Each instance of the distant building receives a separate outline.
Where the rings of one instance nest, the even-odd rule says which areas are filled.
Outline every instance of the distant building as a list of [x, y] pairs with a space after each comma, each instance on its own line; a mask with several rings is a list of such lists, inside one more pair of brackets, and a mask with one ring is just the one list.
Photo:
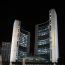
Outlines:
[[2, 54], [0, 54], [0, 65], [2, 65]]
[[0, 44], [0, 65], [2, 65], [2, 57], [1, 50], [2, 52], [1, 48], [2, 49]]
[[2, 42], [2, 65], [5, 65], [3, 63], [11, 62], [10, 61], [10, 56], [11, 44], [10, 42]]
[[49, 62], [57, 62], [58, 60], [58, 35], [57, 22], [57, 15], [54, 9], [51, 9], [49, 12], [49, 21], [45, 22], [46, 23], [39, 24], [35, 26], [35, 44], [34, 55], [37, 56], [38, 56], [44, 59]]
[[1, 55], [1, 50], [2, 46], [0, 43], [0, 53]]

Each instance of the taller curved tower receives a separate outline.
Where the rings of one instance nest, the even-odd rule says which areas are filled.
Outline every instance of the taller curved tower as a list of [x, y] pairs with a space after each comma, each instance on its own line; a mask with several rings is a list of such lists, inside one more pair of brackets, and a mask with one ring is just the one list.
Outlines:
[[53, 62], [57, 62], [58, 60], [59, 55], [58, 52], [59, 51], [58, 48], [58, 32], [57, 19], [57, 15], [55, 9], [51, 9], [49, 12], [49, 20], [50, 32], [50, 47], [51, 51], [50, 56], [50, 60]]

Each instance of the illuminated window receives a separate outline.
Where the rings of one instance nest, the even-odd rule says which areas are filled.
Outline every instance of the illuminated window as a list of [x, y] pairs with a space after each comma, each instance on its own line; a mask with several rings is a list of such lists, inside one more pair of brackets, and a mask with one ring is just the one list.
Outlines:
[[19, 61], [21, 61], [23, 57], [27, 56], [27, 52], [28, 54], [27, 49], [27, 45], [29, 41], [28, 38], [29, 35], [22, 33], [19, 34], [19, 39], [17, 43], [18, 47], [18, 51], [16, 59]]
[[35, 42], [36, 46], [36, 50], [35, 48], [36, 52], [35, 50], [37, 56], [38, 56], [45, 59], [50, 60], [50, 48], [49, 50], [50, 46], [50, 42], [49, 37], [50, 39], [49, 34], [50, 36], [49, 27], [49, 21], [44, 24], [37, 25], [36, 30], [36, 41], [35, 39], [36, 43]]

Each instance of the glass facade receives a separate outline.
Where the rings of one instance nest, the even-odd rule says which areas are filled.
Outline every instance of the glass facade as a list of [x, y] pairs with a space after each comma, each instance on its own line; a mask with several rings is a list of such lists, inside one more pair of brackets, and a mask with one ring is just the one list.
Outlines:
[[37, 25], [36, 24], [35, 33], [35, 55], [39, 56], [39, 57], [43, 58], [48, 61], [50, 60], [50, 47], [49, 34], [49, 21], [47, 21], [47, 22], [43, 24], [44, 23]]
[[26, 58], [29, 53], [29, 47], [28, 49], [30, 41], [30, 40], [29, 36], [30, 38], [30, 33], [24, 30], [22, 30], [19, 35], [19, 38], [17, 43], [18, 47], [17, 56], [17, 61], [22, 61], [22, 60], [25, 56]]

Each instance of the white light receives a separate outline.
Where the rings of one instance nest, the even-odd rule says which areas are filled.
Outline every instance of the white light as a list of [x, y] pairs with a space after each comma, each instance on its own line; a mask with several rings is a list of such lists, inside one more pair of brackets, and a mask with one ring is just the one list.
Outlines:
[[40, 52], [42, 50], [39, 49], [38, 51]]

